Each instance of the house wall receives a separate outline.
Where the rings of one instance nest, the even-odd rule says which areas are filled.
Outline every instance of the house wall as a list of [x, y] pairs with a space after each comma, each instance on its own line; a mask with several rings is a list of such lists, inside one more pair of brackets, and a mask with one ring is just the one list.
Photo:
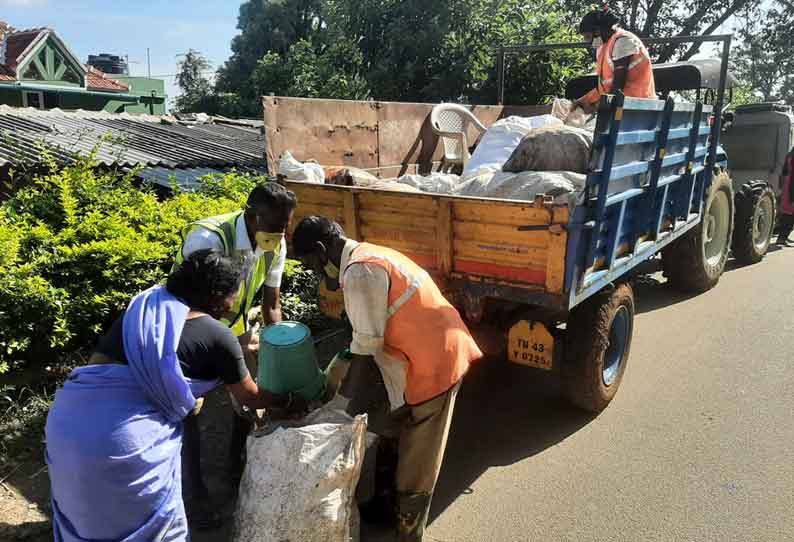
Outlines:
[[3, 104], [15, 107], [22, 107], [22, 95], [20, 91], [16, 89], [10, 88], [3, 88], [3, 86], [0, 86], [0, 104]]
[[[112, 77], [117, 80], [130, 86], [129, 94], [142, 97], [141, 104], [130, 104], [124, 110], [129, 113], [164, 115], [166, 114], [166, 105], [165, 84], [164, 80], [145, 77], [119, 76], [114, 74]], [[156, 94], [152, 98], [152, 90]]]

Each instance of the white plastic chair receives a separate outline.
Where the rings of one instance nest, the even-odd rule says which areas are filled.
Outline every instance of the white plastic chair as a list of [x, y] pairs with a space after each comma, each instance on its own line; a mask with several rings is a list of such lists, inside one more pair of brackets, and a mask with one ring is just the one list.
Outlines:
[[464, 106], [452, 103], [442, 103], [434, 107], [431, 113], [431, 125], [433, 130], [440, 138], [443, 144], [444, 152], [441, 168], [441, 172], [448, 172], [457, 167], [465, 168], [470, 156], [468, 151], [469, 145], [466, 134], [467, 126], [472, 123], [482, 134], [487, 128]]

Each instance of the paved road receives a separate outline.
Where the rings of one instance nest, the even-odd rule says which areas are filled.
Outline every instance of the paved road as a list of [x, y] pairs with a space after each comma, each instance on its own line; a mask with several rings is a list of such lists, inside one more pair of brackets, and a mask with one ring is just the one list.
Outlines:
[[433, 508], [428, 540], [454, 542], [576, 541], [644, 542], [659, 541], [794, 541], [794, 249], [771, 253], [760, 265], [729, 270], [714, 291], [689, 299], [668, 288], [658, 276], [637, 286], [638, 311], [630, 360], [620, 392], [609, 408], [595, 419], [575, 412], [558, 397], [556, 377], [499, 362], [481, 364], [467, 379], [460, 398], [447, 455]]

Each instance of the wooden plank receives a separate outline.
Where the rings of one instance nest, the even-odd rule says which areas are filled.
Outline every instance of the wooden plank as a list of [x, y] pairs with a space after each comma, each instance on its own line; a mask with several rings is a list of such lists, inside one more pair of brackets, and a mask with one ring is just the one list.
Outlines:
[[376, 243], [383, 244], [390, 247], [395, 247], [399, 245], [403, 247], [409, 247], [413, 249], [421, 249], [421, 251], [435, 253], [435, 237], [432, 232], [413, 229], [383, 227], [361, 224], [359, 224], [359, 231], [361, 239]]
[[502, 244], [497, 239], [489, 243], [455, 240], [454, 245], [455, 259], [463, 259], [507, 265], [524, 266], [533, 266], [540, 269], [546, 269], [546, 250]]
[[432, 261], [436, 262], [436, 255], [435, 246], [406, 240], [386, 239], [382, 237], [369, 237], [362, 235], [363, 240], [374, 245], [381, 245], [403, 253], [420, 254], [432, 259]]
[[360, 236], [357, 212], [357, 194], [351, 191], [349, 191], [344, 193], [344, 207], [345, 227], [345, 231], [348, 237], [352, 239], [358, 240]]
[[545, 284], [547, 292], [552, 293], [562, 293], [564, 289], [567, 234], [565, 230], [559, 229], [549, 234], [548, 239], [546, 275], [545, 280]]
[[477, 222], [489, 224], [498, 224], [514, 226], [529, 225], [542, 225], [551, 223], [552, 212], [547, 208], [535, 208], [530, 203], [513, 204], [505, 202], [488, 202], [454, 201], [454, 216], [456, 220], [471, 222]]
[[433, 215], [422, 216], [411, 215], [408, 217], [401, 213], [384, 213], [378, 210], [363, 210], [359, 204], [358, 213], [359, 224], [365, 224], [375, 226], [388, 226], [396, 228], [405, 228], [408, 220], [412, 228], [423, 230], [427, 232], [433, 231], [437, 224], [437, 220]]
[[452, 271], [454, 251], [452, 209], [452, 202], [446, 199], [440, 201], [439, 210], [437, 217], [436, 240], [436, 244], [439, 266], [441, 274], [446, 275]]
[[549, 233], [546, 231], [520, 231], [514, 226], [509, 226], [494, 224], [487, 224], [476, 222], [468, 222], [454, 221], [454, 234], [456, 239], [465, 240], [487, 242], [497, 240], [515, 245], [538, 248], [547, 248], [549, 241]]
[[[507, 281], [512, 284], [519, 283], [538, 285], [538, 290], [542, 289], [545, 282], [545, 270], [536, 268], [507, 266], [491, 263], [472, 260], [455, 260], [455, 271], [462, 274], [467, 280], [476, 280], [479, 282], [491, 282], [498, 283], [501, 281]], [[461, 277], [458, 274], [456, 278]]]
[[320, 185], [312, 183], [287, 182], [287, 188], [295, 193], [299, 201], [299, 205], [306, 203], [325, 205], [341, 206], [343, 202], [343, 191], [325, 188], [324, 185]]
[[436, 198], [426, 194], [416, 194], [394, 195], [390, 192], [374, 191], [362, 191], [359, 196], [359, 209], [377, 211], [382, 213], [391, 212], [395, 212], [408, 215], [427, 216], [435, 216], [438, 208], [438, 202]]
[[324, 216], [339, 222], [344, 221], [345, 217], [343, 210], [343, 206], [320, 205], [299, 203], [294, 215], [304, 217], [313, 215]]

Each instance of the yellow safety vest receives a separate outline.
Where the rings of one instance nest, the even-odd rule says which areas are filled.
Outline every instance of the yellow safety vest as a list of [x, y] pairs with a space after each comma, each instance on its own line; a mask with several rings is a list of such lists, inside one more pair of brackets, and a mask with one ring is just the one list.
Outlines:
[[[234, 305], [227, 318], [222, 318], [221, 322], [230, 327], [237, 337], [243, 334], [248, 330], [248, 313], [255, 303], [257, 293], [263, 286], [275, 259], [275, 252], [265, 252], [262, 257], [258, 258], [253, 268], [249, 270], [240, 287], [240, 291]], [[242, 215], [243, 210], [235, 212], [202, 219], [188, 225], [182, 232], [183, 241], [175, 260], [177, 265], [184, 261], [183, 248], [188, 235], [197, 228], [203, 228], [217, 234], [221, 238], [225, 255], [230, 256], [235, 254], [237, 228], [237, 219]]]

